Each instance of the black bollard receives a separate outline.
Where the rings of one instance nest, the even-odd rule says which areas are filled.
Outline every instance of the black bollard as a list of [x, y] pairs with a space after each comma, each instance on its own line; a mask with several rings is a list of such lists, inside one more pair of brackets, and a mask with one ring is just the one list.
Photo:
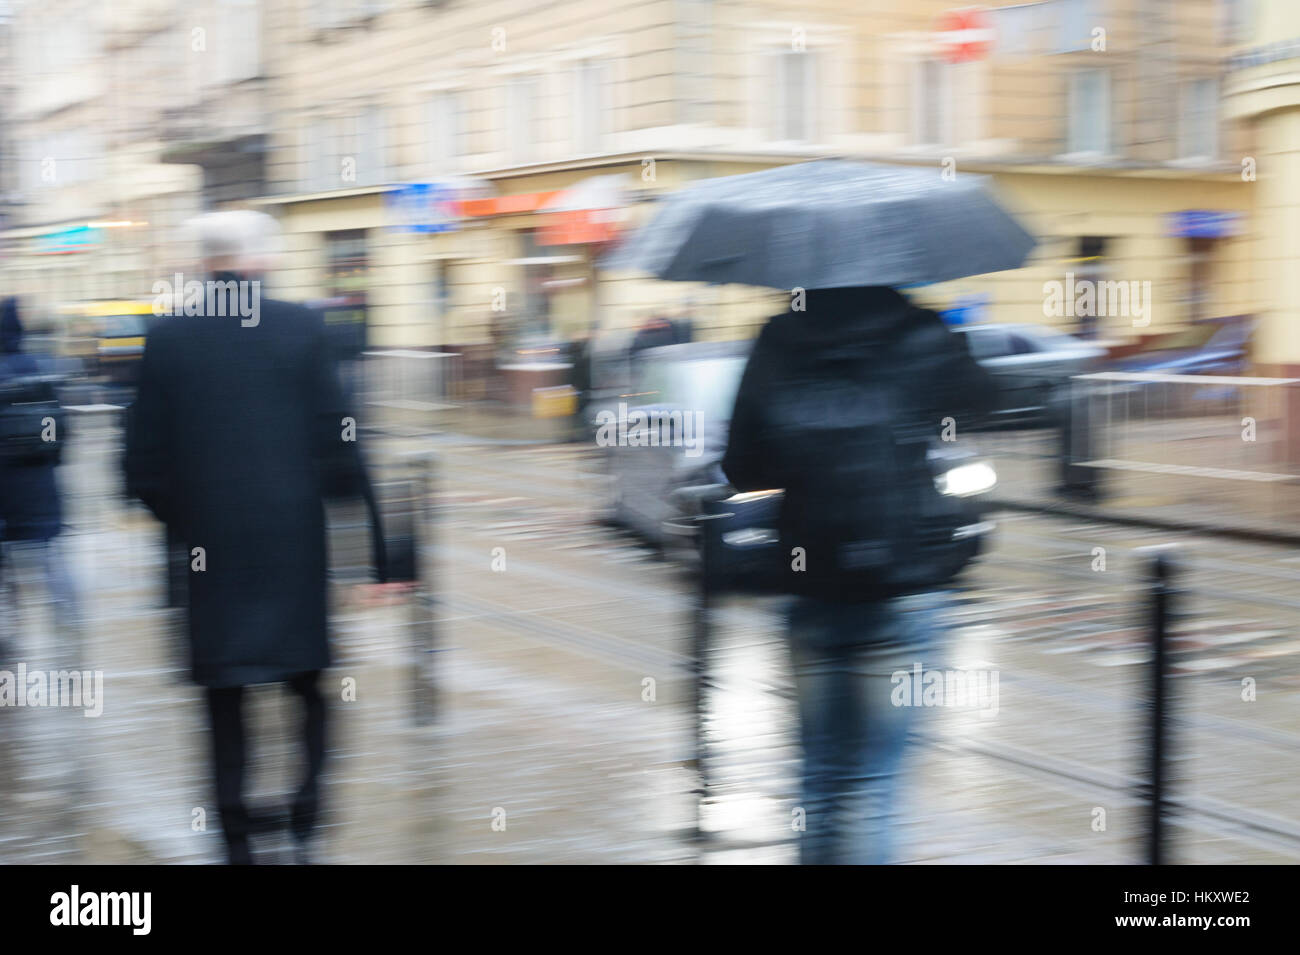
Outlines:
[[700, 560], [692, 610], [691, 678], [694, 733], [693, 758], [697, 779], [697, 794], [695, 839], [702, 842], [706, 837], [703, 818], [710, 787], [707, 747], [708, 689], [709, 669], [707, 665], [707, 658], [712, 641], [713, 606], [715, 599], [712, 575], [713, 565], [712, 523], [707, 517], [699, 516], [697, 525], [699, 540]]
[[1173, 558], [1167, 550], [1159, 550], [1154, 556], [1152, 563], [1151, 617], [1153, 650], [1151, 677], [1151, 704], [1149, 792], [1148, 861], [1151, 865], [1167, 864], [1168, 858], [1165, 820], [1168, 812], [1167, 796], [1166, 763], [1168, 756], [1169, 697], [1168, 660], [1168, 627], [1174, 590], [1172, 583], [1174, 568]]
[[1081, 383], [1072, 382], [1056, 391], [1050, 400], [1051, 418], [1057, 426], [1059, 434], [1059, 486], [1061, 494], [1095, 503], [1101, 498], [1100, 470], [1085, 464], [1095, 456], [1095, 437], [1092, 426], [1091, 396]]

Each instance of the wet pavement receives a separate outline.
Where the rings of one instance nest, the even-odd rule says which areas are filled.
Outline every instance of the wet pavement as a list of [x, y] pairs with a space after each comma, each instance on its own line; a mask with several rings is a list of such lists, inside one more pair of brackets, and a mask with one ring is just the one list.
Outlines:
[[[594, 863], [789, 862], [795, 860], [798, 756], [778, 600], [728, 599], [718, 610], [709, 667], [709, 797], [702, 812], [708, 840], [693, 839], [697, 808], [688, 666], [689, 581], [638, 541], [603, 525], [601, 462], [596, 449], [532, 442], [505, 429], [420, 437], [397, 428], [385, 451], [433, 451], [433, 604], [367, 605], [343, 572], [336, 588], [334, 695], [326, 795], [330, 809], [322, 862]], [[900, 862], [1140, 862], [1145, 807], [1138, 796], [1146, 736], [1145, 548], [1172, 535], [1039, 515], [1001, 513], [994, 547], [966, 577], [951, 609], [952, 635], [941, 665], [993, 670], [1000, 676], [997, 715], [957, 707], [933, 709], [912, 751], [899, 846]], [[81, 666], [105, 671], [105, 712], [95, 720], [63, 708], [0, 710], [0, 755], [10, 772], [0, 799], [0, 862], [214, 862], [221, 856], [209, 785], [201, 695], [185, 678], [174, 613], [163, 605], [160, 531], [147, 514], [113, 496], [118, 435], [110, 419], [84, 431], [63, 476], [74, 503], [69, 541], [88, 619]], [[1285, 548], [1184, 537], [1174, 685], [1173, 793], [1178, 800], [1172, 854], [1185, 862], [1289, 862], [1300, 858], [1300, 819], [1291, 797], [1300, 756], [1299, 556]], [[255, 691], [255, 801], [273, 802], [292, 787], [292, 705], [275, 687]], [[52, 629], [39, 612], [25, 618], [20, 655], [32, 665], [67, 650], [40, 637]], [[437, 719], [421, 726], [412, 689], [419, 666], [432, 672]], [[339, 532], [336, 564], [348, 553], [347, 529]], [[281, 847], [269, 840], [263, 858], [282, 858]], [[1253, 680], [1254, 701], [1243, 701], [1243, 680]]]

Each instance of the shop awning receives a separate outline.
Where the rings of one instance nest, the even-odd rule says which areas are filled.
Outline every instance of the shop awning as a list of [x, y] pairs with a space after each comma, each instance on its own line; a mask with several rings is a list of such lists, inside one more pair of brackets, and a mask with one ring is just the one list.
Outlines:
[[538, 245], [565, 245], [609, 242], [617, 236], [625, 219], [626, 193], [623, 175], [602, 175], [588, 178], [561, 192], [542, 207], [541, 211], [547, 214], [547, 220], [538, 234]]

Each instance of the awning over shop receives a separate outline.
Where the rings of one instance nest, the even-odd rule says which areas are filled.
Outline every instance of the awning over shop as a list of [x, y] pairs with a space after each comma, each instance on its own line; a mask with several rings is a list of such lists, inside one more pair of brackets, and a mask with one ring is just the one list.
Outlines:
[[588, 178], [561, 192], [546, 204], [541, 211], [547, 214], [547, 222], [540, 231], [537, 242], [541, 245], [563, 245], [610, 242], [616, 237], [625, 219], [626, 198], [623, 177], [619, 175], [606, 175]]

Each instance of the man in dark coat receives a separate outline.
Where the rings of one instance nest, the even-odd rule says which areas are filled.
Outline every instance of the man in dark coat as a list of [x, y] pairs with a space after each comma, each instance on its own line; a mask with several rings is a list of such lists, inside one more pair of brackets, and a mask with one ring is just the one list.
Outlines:
[[[738, 490], [785, 489], [780, 520], [783, 546], [799, 545], [781, 556], [808, 577], [814, 561], [826, 562], [824, 526], [851, 526], [855, 516], [885, 507], [881, 502], [901, 498], [913, 475], [893, 487], [863, 486], [850, 449], [865, 436], [845, 433], [884, 407], [889, 429], [901, 435], [916, 435], [922, 461], [926, 434], [937, 436], [949, 417], [961, 437], [991, 400], [993, 382], [935, 313], [917, 308], [891, 287], [807, 290], [804, 310], [773, 317], [756, 342], [739, 387], [722, 468]], [[828, 596], [804, 594], [791, 601], [789, 632], [804, 752], [801, 857], [804, 863], [880, 863], [890, 860], [900, 765], [909, 728], [918, 713], [894, 699], [895, 674], [935, 662], [941, 628], [942, 588], [922, 587], [899, 596], [861, 598], [860, 578], [846, 577], [850, 582]], [[880, 407], [856, 408], [819, 396], [875, 395]], [[803, 550], [808, 567], [797, 565]]]
[[325, 497], [332, 495], [369, 495], [369, 485], [356, 442], [356, 424], [344, 405], [320, 314], [298, 305], [260, 298], [260, 278], [276, 228], [270, 217], [250, 212], [225, 212], [201, 217], [198, 227], [209, 276], [226, 285], [204, 301], [201, 314], [163, 317], [148, 336], [136, 400], [130, 409], [125, 462], [128, 486], [184, 544], [189, 554], [188, 607], [193, 679], [206, 688], [214, 742], [218, 805], [232, 863], [250, 861], [248, 836], [256, 825], [243, 804], [244, 744], [241, 691], [248, 685], [286, 682], [305, 704], [306, 775], [291, 807], [291, 830], [303, 854], [318, 817], [318, 779], [324, 759], [324, 702], [318, 687], [320, 671], [328, 665]]

